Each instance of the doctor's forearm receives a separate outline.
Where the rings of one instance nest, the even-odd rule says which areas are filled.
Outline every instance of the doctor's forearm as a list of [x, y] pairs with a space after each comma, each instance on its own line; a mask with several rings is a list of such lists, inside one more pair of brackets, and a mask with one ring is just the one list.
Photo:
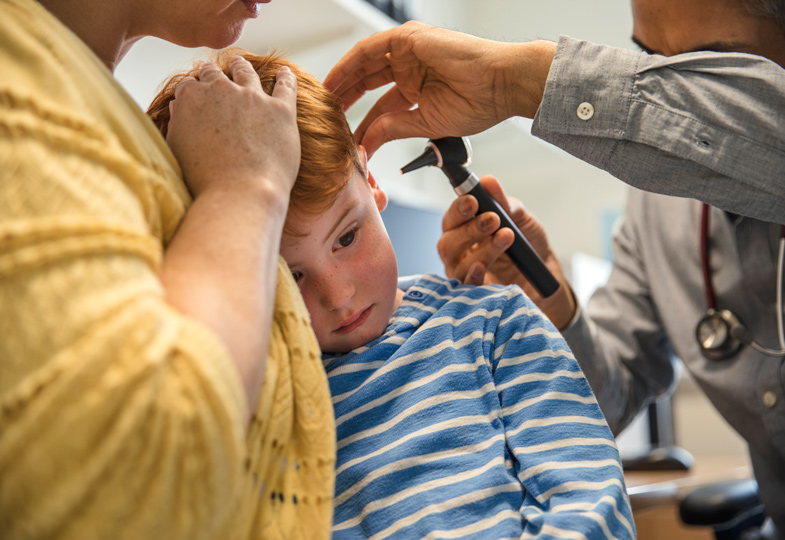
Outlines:
[[[562, 37], [559, 42], [540, 108], [532, 125], [533, 134], [643, 190], [697, 199], [724, 210], [764, 221], [781, 222], [785, 209], [785, 143], [780, 131], [785, 119], [785, 70], [763, 57], [740, 53], [699, 52], [663, 57]], [[578, 112], [584, 104], [591, 104], [591, 114]]]

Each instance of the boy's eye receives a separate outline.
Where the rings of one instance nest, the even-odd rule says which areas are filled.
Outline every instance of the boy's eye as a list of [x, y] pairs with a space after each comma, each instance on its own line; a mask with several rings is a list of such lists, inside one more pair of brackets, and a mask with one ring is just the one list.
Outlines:
[[292, 271], [292, 276], [295, 282], [299, 282], [302, 276], [302, 273], [297, 271]]
[[357, 229], [356, 228], [351, 230], [344, 235], [339, 238], [338, 241], [341, 246], [344, 247], [351, 245], [354, 240]]

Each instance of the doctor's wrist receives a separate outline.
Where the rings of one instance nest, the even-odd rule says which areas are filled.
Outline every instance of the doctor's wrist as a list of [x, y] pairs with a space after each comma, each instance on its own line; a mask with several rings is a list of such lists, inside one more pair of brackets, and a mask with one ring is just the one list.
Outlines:
[[512, 54], [504, 56], [500, 72], [500, 93], [503, 99], [499, 102], [505, 103], [509, 116], [520, 116], [528, 118], [534, 117], [542, 101], [548, 76], [557, 46], [555, 42], [540, 40], [528, 42], [513, 44]]
[[556, 328], [561, 332], [572, 324], [578, 309], [578, 304], [574, 292], [569, 283], [562, 278], [560, 288], [550, 297], [543, 300], [542, 308]]

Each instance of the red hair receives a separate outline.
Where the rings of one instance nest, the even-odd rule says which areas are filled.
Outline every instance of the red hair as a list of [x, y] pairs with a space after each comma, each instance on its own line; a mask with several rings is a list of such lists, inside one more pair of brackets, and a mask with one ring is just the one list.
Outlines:
[[[355, 170], [362, 173], [364, 169], [363, 161], [337, 97], [326, 89], [316, 78], [276, 54], [258, 56], [240, 49], [231, 49], [220, 52], [215, 61], [230, 79], [229, 64], [233, 56], [241, 56], [250, 62], [258, 75], [265, 93], [271, 94], [275, 83], [276, 72], [283, 66], [288, 66], [295, 75], [298, 83], [297, 100], [297, 123], [300, 136], [301, 160], [297, 179], [291, 193], [289, 211], [284, 229], [285, 234], [299, 234], [289, 218], [294, 214], [317, 215], [330, 207]], [[169, 103], [173, 100], [176, 86], [186, 76], [198, 78], [199, 64], [188, 71], [176, 74], [166, 81], [146, 112], [166, 138], [170, 118]]]

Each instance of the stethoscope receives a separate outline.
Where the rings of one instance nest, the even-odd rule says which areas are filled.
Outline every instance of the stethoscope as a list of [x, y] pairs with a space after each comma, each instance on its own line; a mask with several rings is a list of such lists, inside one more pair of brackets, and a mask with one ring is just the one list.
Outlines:
[[712, 360], [724, 360], [735, 355], [743, 345], [747, 345], [764, 354], [776, 357], [785, 356], [785, 326], [783, 322], [783, 303], [782, 299], [783, 271], [785, 255], [785, 225], [780, 227], [780, 234], [776, 285], [778, 334], [780, 349], [776, 350], [765, 347], [754, 341], [752, 334], [729, 309], [717, 309], [715, 295], [709, 265], [709, 205], [703, 204], [701, 220], [700, 237], [701, 260], [707, 307], [707, 312], [699, 321], [694, 332], [703, 355]]

